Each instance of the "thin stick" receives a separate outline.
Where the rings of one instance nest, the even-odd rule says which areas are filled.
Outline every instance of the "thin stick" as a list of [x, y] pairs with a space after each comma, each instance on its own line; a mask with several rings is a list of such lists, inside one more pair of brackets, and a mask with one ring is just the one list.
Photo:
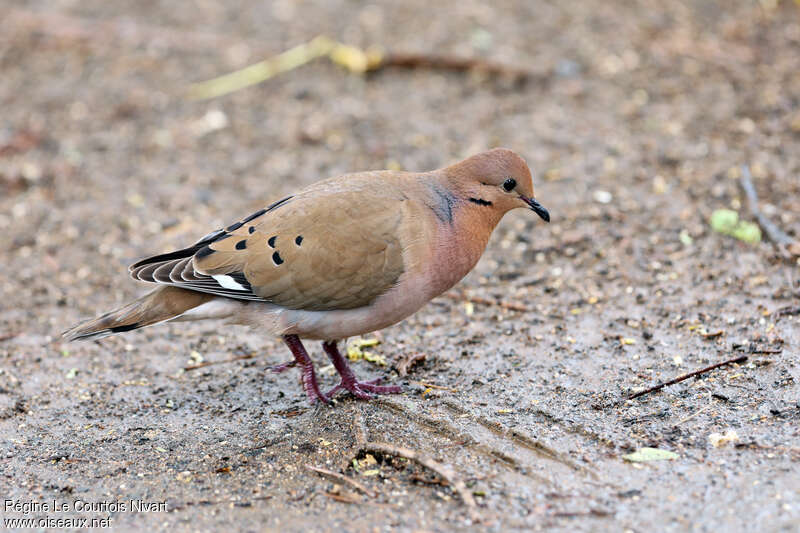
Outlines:
[[748, 165], [742, 165], [741, 169], [740, 184], [747, 198], [750, 212], [752, 216], [756, 219], [768, 238], [777, 245], [787, 246], [793, 244], [795, 241], [764, 215], [759, 208], [759, 200], [754, 186], [752, 182], [752, 177]]
[[745, 361], [749, 358], [746, 354], [738, 357], [721, 362], [680, 376], [667, 382], [663, 382], [659, 384], [634, 394], [628, 397], [629, 400], [657, 391], [667, 386], [673, 385], [695, 376], [705, 373], [720, 367], [735, 363], [740, 363]]
[[360, 491], [369, 497], [374, 498], [377, 494], [370, 490], [364, 485], [349, 477], [327, 469], [306, 464], [306, 468], [322, 475], [322, 476], [330, 478], [341, 483], [347, 484]]
[[466, 72], [473, 71], [480, 72], [493, 76], [507, 77], [520, 82], [526, 81], [534, 76], [533, 72], [506, 64], [491, 62], [477, 58], [438, 55], [425, 53], [405, 53], [401, 52], [395, 53], [389, 52], [384, 55], [379, 62], [369, 67], [371, 71], [387, 67], [396, 67], [412, 69], [423, 68], [438, 70], [447, 70], [457, 72]]
[[183, 371], [189, 371], [213, 365], [226, 363], [233, 362], [240, 360], [250, 359], [254, 357], [254, 354], [248, 354], [244, 355], [231, 358], [225, 360], [215, 361], [210, 361], [202, 362], [197, 364], [184, 367]]
[[329, 53], [336, 46], [335, 42], [325, 36], [321, 35], [310, 41], [296, 46], [277, 55], [235, 71], [209, 80], [192, 84], [189, 88], [190, 99], [201, 100], [213, 98], [231, 93], [262, 82], [274, 76], [297, 68]]
[[390, 455], [402, 457], [415, 462], [439, 475], [440, 478], [446, 481], [459, 495], [463, 502], [469, 509], [471, 517], [474, 521], [478, 521], [477, 505], [471, 493], [467, 488], [463, 481], [451, 468], [436, 461], [416, 451], [409, 449], [392, 445], [387, 443], [373, 442], [368, 442], [361, 446], [361, 450], [365, 452], [374, 452], [386, 455]]
[[386, 53], [373, 47], [364, 50], [335, 41], [324, 35], [319, 35], [310, 41], [303, 43], [281, 53], [238, 70], [205, 81], [192, 84], [189, 88], [189, 98], [200, 100], [218, 97], [261, 83], [277, 75], [290, 71], [321, 57], [327, 57], [333, 62], [354, 73], [363, 74], [388, 67], [423, 68], [461, 72], [478, 71], [494, 77], [506, 77], [522, 83], [534, 76], [532, 72], [512, 66], [487, 61], [483, 59], [425, 54], [397, 53]]
[[411, 383], [427, 388], [433, 389], [442, 390], [455, 393], [459, 392], [459, 390], [448, 387], [438, 385], [425, 382], [417, 381], [412, 381]]

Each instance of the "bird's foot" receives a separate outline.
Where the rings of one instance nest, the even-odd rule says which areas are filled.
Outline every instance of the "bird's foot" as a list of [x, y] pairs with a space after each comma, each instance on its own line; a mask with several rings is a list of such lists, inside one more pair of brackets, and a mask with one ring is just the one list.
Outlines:
[[331, 397], [340, 390], [344, 389], [350, 392], [359, 399], [370, 400], [374, 395], [402, 393], [402, 388], [398, 386], [383, 386], [377, 384], [382, 380], [378, 379], [363, 382], [358, 381], [351, 369], [333, 341], [327, 341], [323, 343], [323, 348], [341, 377], [341, 382], [328, 392], [326, 396]]
[[347, 390], [360, 399], [368, 400], [372, 398], [373, 394], [377, 395], [402, 393], [402, 387], [398, 386], [383, 386], [379, 385], [381, 378], [362, 382], [354, 379], [348, 382], [342, 379], [339, 384], [334, 387], [326, 393], [327, 398], [332, 398], [334, 394], [343, 389]]
[[293, 360], [287, 362], [269, 367], [270, 370], [274, 373], [281, 373], [287, 370], [296, 366], [298, 361]]

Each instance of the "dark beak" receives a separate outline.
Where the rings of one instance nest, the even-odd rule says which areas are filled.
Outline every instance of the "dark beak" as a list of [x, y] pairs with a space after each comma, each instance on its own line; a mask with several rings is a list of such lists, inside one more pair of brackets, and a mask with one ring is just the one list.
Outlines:
[[550, 216], [548, 210], [545, 208], [537, 201], [533, 198], [528, 198], [524, 196], [520, 195], [520, 198], [528, 204], [534, 212], [542, 218], [546, 222], [550, 223]]

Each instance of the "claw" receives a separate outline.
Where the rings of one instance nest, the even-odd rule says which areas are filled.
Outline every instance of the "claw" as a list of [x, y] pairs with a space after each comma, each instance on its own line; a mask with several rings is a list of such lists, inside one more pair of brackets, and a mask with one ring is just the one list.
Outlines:
[[270, 370], [274, 373], [281, 373], [288, 369], [297, 366], [297, 360], [293, 360], [287, 362], [269, 367]]
[[312, 405], [318, 402], [326, 404], [330, 403], [333, 396], [343, 389], [348, 391], [358, 398], [364, 400], [369, 400], [376, 395], [401, 393], [403, 389], [399, 386], [387, 386], [379, 385], [381, 378], [363, 382], [358, 381], [345, 360], [339, 352], [335, 342], [324, 342], [323, 347], [330, 358], [341, 377], [341, 382], [326, 393], [321, 392], [318, 385], [313, 364], [298, 336], [294, 335], [286, 335], [283, 339], [294, 355], [294, 360], [270, 367], [271, 372], [279, 373], [296, 366], [300, 366], [302, 370], [302, 383], [309, 400]]
[[396, 394], [402, 392], [402, 388], [398, 386], [382, 386], [377, 384], [382, 380], [380, 378], [369, 381], [362, 382], [357, 380], [354, 374], [345, 360], [339, 352], [335, 342], [324, 342], [323, 347], [341, 377], [340, 383], [327, 392], [327, 397], [333, 397], [334, 394], [343, 389], [348, 391], [358, 398], [364, 400], [372, 399], [374, 395], [389, 394]]

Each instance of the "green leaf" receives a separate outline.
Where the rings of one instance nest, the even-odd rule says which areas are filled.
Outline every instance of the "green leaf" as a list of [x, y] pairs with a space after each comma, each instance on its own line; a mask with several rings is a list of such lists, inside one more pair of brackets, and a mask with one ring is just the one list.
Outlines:
[[762, 237], [760, 226], [751, 222], [740, 220], [737, 212], [729, 209], [718, 209], [713, 212], [710, 221], [712, 228], [717, 232], [734, 237], [742, 241], [750, 244], [754, 244], [760, 242]]
[[644, 447], [637, 450], [633, 453], [621, 457], [625, 460], [632, 462], [644, 462], [664, 460], [673, 460], [679, 457], [676, 453], [666, 450], [657, 449], [657, 448]]
[[760, 242], [762, 236], [760, 227], [756, 224], [749, 222], [741, 221], [730, 235], [744, 242], [752, 244]]
[[718, 232], [729, 235], [735, 228], [739, 221], [739, 217], [737, 212], [729, 209], [717, 209], [712, 213], [710, 222], [713, 229]]

